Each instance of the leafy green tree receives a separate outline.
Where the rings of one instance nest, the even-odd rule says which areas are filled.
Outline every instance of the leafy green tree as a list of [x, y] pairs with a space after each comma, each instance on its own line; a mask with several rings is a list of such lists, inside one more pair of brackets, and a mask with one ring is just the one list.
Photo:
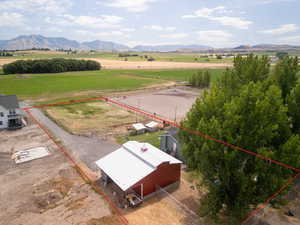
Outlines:
[[281, 60], [282, 60], [289, 55], [288, 54], [287, 52], [277, 52], [276, 55], [276, 57], [280, 59]]
[[[223, 78], [208, 92], [198, 99], [182, 123], [183, 127], [198, 131], [206, 135], [252, 151], [296, 167], [300, 166], [300, 146], [296, 147], [300, 140], [298, 136], [291, 133], [290, 122], [287, 113], [288, 109], [283, 103], [280, 88], [268, 79], [269, 67], [269, 62], [266, 57], [258, 58], [251, 55], [246, 58], [236, 57], [234, 68], [226, 71]], [[208, 209], [209, 215], [216, 219], [221, 212], [231, 219], [226, 223], [235, 224], [249, 211], [258, 204], [262, 202], [281, 187], [293, 172], [278, 165], [271, 164], [259, 158], [233, 149], [231, 147], [185, 131], [180, 131], [179, 135], [182, 143], [182, 151], [189, 168], [200, 173], [209, 192], [204, 202]]]
[[274, 72], [274, 78], [276, 82], [280, 88], [282, 92], [282, 96], [285, 101], [286, 96], [290, 93], [291, 89], [296, 86], [297, 78], [297, 73], [299, 70], [298, 62], [298, 58], [296, 57], [285, 57], [284, 59], [276, 64]]
[[300, 83], [298, 82], [296, 86], [296, 87], [293, 88], [290, 94], [287, 98], [288, 112], [289, 117], [290, 115], [292, 125], [292, 129], [294, 133], [296, 133], [300, 134]]
[[57, 73], [71, 71], [75, 71], [96, 70], [100, 70], [101, 66], [98, 62], [89, 60], [80, 60], [70, 59], [56, 58], [54, 59], [32, 60], [18, 60], [12, 63], [3, 66], [3, 70], [5, 74], [10, 74], [37, 73]]

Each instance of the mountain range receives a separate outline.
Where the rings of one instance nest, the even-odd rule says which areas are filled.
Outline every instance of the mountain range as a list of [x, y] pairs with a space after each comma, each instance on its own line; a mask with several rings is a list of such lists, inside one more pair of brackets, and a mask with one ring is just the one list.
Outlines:
[[64, 38], [60, 37], [56, 38], [50, 37], [45, 37], [41, 35], [22, 35], [10, 40], [0, 40], [0, 49], [13, 50], [22, 50], [36, 48], [62, 49], [88, 50], [118, 51], [126, 51], [130, 50], [135, 51], [177, 51], [181, 49], [194, 49], [198, 50], [207, 49], [212, 49], [208, 46], [194, 45], [160, 45], [158, 46], [142, 45], [131, 48], [125, 45], [117, 43], [97, 40], [89, 42], [83, 42], [81, 43], [77, 41]]
[[103, 41], [97, 40], [89, 42], [79, 42], [74, 40], [70, 40], [62, 37], [47, 37], [40, 35], [22, 35], [10, 40], [0, 40], [0, 49], [5, 50], [23, 50], [35, 48], [47, 48], [52, 50], [59, 49], [87, 50], [117, 51], [127, 51], [150, 52], [188, 52], [211, 51], [216, 51], [220, 50], [229, 51], [264, 51], [268, 50], [272, 51], [289, 50], [300, 50], [300, 46], [284, 45], [265, 44], [253, 45], [254, 46], [246, 45], [242, 45], [234, 48], [230, 48], [214, 49], [213, 47], [202, 45], [139, 45], [132, 48], [126, 45], [107, 41]]

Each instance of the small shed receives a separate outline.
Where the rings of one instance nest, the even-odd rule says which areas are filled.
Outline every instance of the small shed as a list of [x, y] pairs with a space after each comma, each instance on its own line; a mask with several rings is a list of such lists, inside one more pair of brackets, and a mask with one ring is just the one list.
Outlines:
[[180, 182], [181, 168], [182, 162], [157, 148], [147, 143], [142, 143], [134, 141], [129, 141], [122, 145], [122, 147], [97, 161], [96, 162], [97, 167], [101, 170], [102, 179], [106, 182], [110, 182], [115, 189], [116, 193], [122, 197], [125, 198], [127, 194], [133, 191], [139, 195], [142, 199], [146, 196], [156, 191], [158, 187], [165, 187]]
[[158, 130], [159, 130], [159, 123], [155, 122], [156, 121], [152, 121], [148, 123], [144, 126], [146, 126], [148, 131], [150, 132], [154, 132]]
[[132, 125], [134, 129], [136, 132], [136, 134], [142, 134], [146, 132], [147, 128], [141, 123], [137, 123]]
[[178, 128], [172, 127], [167, 131], [167, 132], [161, 135], [160, 136], [160, 149], [165, 152], [169, 154], [182, 161], [184, 161], [184, 159], [180, 151], [181, 147], [178, 136]]

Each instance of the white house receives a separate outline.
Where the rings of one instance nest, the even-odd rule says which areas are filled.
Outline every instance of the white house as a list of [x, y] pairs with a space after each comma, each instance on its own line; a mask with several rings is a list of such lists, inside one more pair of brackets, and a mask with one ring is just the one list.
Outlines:
[[23, 126], [22, 121], [22, 112], [19, 106], [19, 103], [17, 99], [16, 95], [0, 95], [0, 129], [17, 129], [22, 127]]

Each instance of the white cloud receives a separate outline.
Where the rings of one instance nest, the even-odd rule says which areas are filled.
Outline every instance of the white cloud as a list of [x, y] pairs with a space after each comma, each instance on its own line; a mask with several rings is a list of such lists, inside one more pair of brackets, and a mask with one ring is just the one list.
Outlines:
[[[146, 10], [150, 7], [150, 3], [156, 2], [158, 0], [112, 0], [111, 2], [105, 3], [106, 6], [118, 8], [123, 8], [129, 10], [127, 11], [136, 12], [141, 12]], [[99, 5], [101, 5], [104, 3], [98, 2]]]
[[290, 36], [279, 38], [280, 41], [284, 41], [289, 43], [293, 43], [300, 44], [300, 35], [295, 35], [297, 36]]
[[31, 12], [38, 13], [42, 12], [55, 13], [61, 13], [66, 12], [68, 8], [69, 8], [73, 5], [72, 4], [71, 0], [2, 0], [0, 6], [0, 10], [18, 10], [26, 12]]
[[184, 38], [188, 36], [188, 34], [184, 33], [174, 33], [170, 34], [163, 34], [159, 36], [162, 38], [177, 39], [179, 39]]
[[52, 18], [48, 17], [44, 20], [48, 23], [63, 26], [78, 26], [88, 28], [115, 28], [120, 26], [120, 22], [124, 19], [122, 17], [110, 15], [103, 15], [95, 17], [93, 16], [76, 16], [68, 15], [66, 14], [59, 18]]
[[282, 2], [293, 2], [296, 0], [258, 0], [257, 3], [258, 4], [270, 4]]
[[134, 28], [121, 28], [121, 31], [126, 32], [133, 32], [137, 30]]
[[83, 36], [89, 36], [89, 39], [93, 38], [94, 39], [100, 38], [103, 37], [118, 37], [122, 36], [123, 39], [124, 37], [129, 38], [130, 36], [130, 35], [118, 30], [108, 31], [94, 32], [87, 30], [77, 30], [76, 33]]
[[0, 27], [4, 26], [8, 27], [23, 26], [25, 20], [23, 15], [18, 13], [11, 13], [5, 12], [1, 14], [0, 15]]
[[201, 31], [197, 32], [198, 36], [198, 40], [202, 42], [198, 44], [206, 45], [210, 45], [216, 47], [223, 47], [232, 46], [236, 44], [236, 43], [232, 41], [233, 35], [230, 33], [225, 31], [219, 30], [208, 30], [206, 31]]
[[296, 24], [284, 24], [286, 25], [282, 25], [278, 28], [267, 30], [259, 31], [260, 33], [269, 34], [278, 35], [287, 33], [292, 32], [294, 32], [300, 29], [299, 28]]
[[253, 22], [248, 20], [245, 20], [239, 17], [225, 16], [219, 14], [227, 14], [233, 12], [229, 10], [228, 10], [223, 6], [218, 6], [220, 7], [210, 8], [203, 8], [196, 11], [193, 14], [181, 16], [185, 19], [192, 18], [204, 18], [212, 21], [216, 21], [220, 23], [225, 26], [229, 26], [234, 27], [240, 29], [248, 29], [249, 27]]
[[166, 31], [171, 32], [176, 30], [176, 27], [169, 26], [165, 27], [158, 25], [152, 25], [148, 26], [144, 26], [144, 30], [145, 29], [157, 31]]

